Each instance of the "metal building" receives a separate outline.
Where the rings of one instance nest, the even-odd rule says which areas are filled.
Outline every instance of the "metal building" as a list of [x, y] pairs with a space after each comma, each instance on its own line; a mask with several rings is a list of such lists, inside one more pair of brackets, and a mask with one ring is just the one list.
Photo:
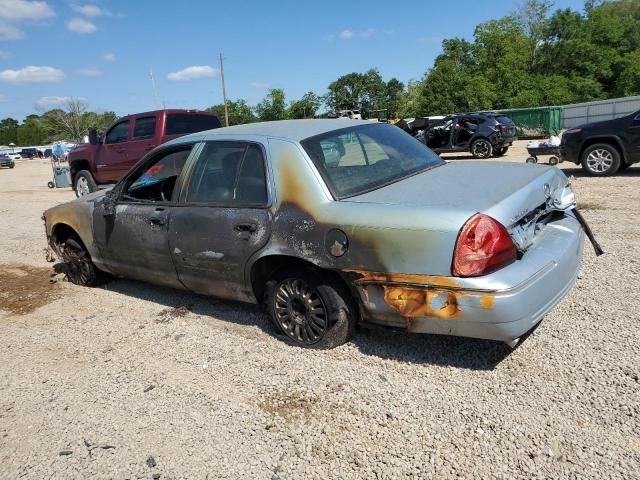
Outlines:
[[640, 110], [640, 96], [633, 96], [622, 98], [589, 102], [567, 105], [563, 106], [563, 128], [567, 129], [582, 124], [607, 120], [627, 115]]

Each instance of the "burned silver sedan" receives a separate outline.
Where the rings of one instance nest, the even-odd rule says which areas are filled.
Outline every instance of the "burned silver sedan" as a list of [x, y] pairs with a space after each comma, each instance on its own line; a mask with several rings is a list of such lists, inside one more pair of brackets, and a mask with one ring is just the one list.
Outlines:
[[583, 246], [582, 224], [568, 180], [558, 168], [510, 163], [446, 163], [417, 140], [392, 125], [342, 120], [302, 120], [249, 124], [189, 135], [158, 147], [139, 162], [116, 186], [50, 209], [44, 213], [49, 244], [68, 265], [69, 279], [80, 285], [95, 285], [113, 275], [245, 302], [265, 303], [274, 326], [288, 339], [301, 345], [328, 349], [347, 341], [358, 322], [370, 322], [422, 333], [458, 335], [503, 341], [513, 345], [571, 290], [579, 270]]

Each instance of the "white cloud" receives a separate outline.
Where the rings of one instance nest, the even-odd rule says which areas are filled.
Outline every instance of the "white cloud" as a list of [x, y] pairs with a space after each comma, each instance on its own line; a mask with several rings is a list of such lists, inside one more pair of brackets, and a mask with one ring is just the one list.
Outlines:
[[12, 55], [11, 52], [0, 50], [0, 60], [6, 60], [10, 58], [11, 58]]
[[16, 40], [26, 37], [21, 24], [24, 22], [37, 22], [55, 16], [54, 12], [45, 1], [13, 0], [0, 0], [0, 40]]
[[265, 83], [266, 82], [252, 81], [254, 82], [250, 82], [250, 86], [254, 88], [257, 88], [264, 89], [269, 87], [269, 84]]
[[67, 22], [67, 28], [71, 31], [76, 33], [85, 34], [94, 33], [98, 28], [90, 21], [79, 17], [75, 17]]
[[365, 30], [358, 33], [359, 36], [363, 38], [367, 38], [371, 37], [377, 33], [377, 30], [374, 28], [369, 28]]
[[219, 73], [218, 69], [208, 66], [191, 66], [175, 72], [173, 72], [168, 74], [167, 79], [173, 81], [183, 81], [206, 77], [213, 77]]
[[114, 53], [107, 53], [102, 57], [106, 60], [112, 62], [116, 60], [116, 57]]
[[340, 31], [339, 37], [342, 39], [349, 39], [353, 38], [354, 34], [354, 32], [350, 30], [346, 29], [341, 32]]
[[55, 15], [54, 11], [49, 6], [46, 2], [42, 1], [14, 0], [0, 0], [0, 18], [15, 21], [31, 21], [49, 18]]
[[86, 5], [72, 5], [72, 9], [77, 13], [84, 16], [89, 17], [95, 17], [99, 16], [106, 15], [106, 11], [105, 11], [96, 5], [88, 4]]
[[19, 39], [24, 38], [24, 34], [22, 30], [12, 25], [7, 25], [0, 23], [0, 40], [15, 40]]
[[44, 83], [60, 81], [64, 76], [64, 72], [54, 67], [46, 66], [28, 66], [18, 70], [8, 70], [0, 71], [0, 82], [17, 85], [33, 83]]
[[77, 98], [62, 96], [43, 96], [36, 102], [35, 106], [37, 110], [49, 110], [57, 108], [62, 108], [66, 107], [71, 100], [79, 100], [86, 101], [86, 99], [82, 97]]
[[100, 76], [103, 72], [99, 69], [94, 67], [88, 67], [84, 68], [80, 68], [76, 70], [80, 75], [92, 77]]

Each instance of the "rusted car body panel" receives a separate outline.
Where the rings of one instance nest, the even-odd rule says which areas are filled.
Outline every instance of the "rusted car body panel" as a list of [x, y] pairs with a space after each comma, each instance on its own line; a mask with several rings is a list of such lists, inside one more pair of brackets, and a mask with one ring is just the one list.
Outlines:
[[[487, 213], [503, 223], [515, 237], [525, 226], [533, 207], [545, 209], [568, 188], [566, 178], [558, 169], [542, 166], [482, 163], [446, 164], [376, 190], [336, 201], [300, 141], [310, 136], [363, 122], [330, 120], [275, 122], [219, 129], [177, 139], [161, 148], [196, 144], [176, 185], [179, 192], [162, 209], [169, 225], [166, 238], [159, 238], [140, 207], [126, 202], [116, 205], [115, 218], [131, 215], [123, 231], [109, 237], [110, 221], [105, 215], [105, 192], [99, 192], [45, 211], [48, 241], [55, 248], [55, 230], [64, 223], [77, 232], [98, 268], [146, 281], [249, 302], [260, 302], [251, 278], [254, 266], [266, 258], [294, 257], [339, 274], [352, 289], [364, 321], [404, 328], [413, 332], [451, 334], [511, 342], [533, 327], [571, 288], [579, 272], [583, 243], [582, 228], [566, 206], [555, 220], [535, 226], [535, 232], [521, 242], [524, 254], [515, 263], [483, 277], [461, 278], [451, 277], [452, 254], [458, 233], [467, 219], [477, 212]], [[219, 140], [238, 140], [257, 143], [265, 151], [269, 200], [266, 207], [245, 212], [229, 208], [198, 210], [188, 204], [179, 191], [197, 160], [201, 143]], [[259, 227], [249, 243], [232, 231], [228, 220], [244, 215]], [[349, 240], [345, 254], [336, 256], [327, 242], [336, 231]], [[120, 264], [106, 257], [128, 250]]]

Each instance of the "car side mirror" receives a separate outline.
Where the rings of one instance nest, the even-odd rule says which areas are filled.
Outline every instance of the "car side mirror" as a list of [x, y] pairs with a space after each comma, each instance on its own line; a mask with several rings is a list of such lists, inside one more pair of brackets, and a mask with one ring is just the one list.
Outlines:
[[97, 132], [98, 131], [94, 128], [91, 128], [89, 131], [89, 144], [90, 144], [94, 145], [99, 143], [99, 138]]

